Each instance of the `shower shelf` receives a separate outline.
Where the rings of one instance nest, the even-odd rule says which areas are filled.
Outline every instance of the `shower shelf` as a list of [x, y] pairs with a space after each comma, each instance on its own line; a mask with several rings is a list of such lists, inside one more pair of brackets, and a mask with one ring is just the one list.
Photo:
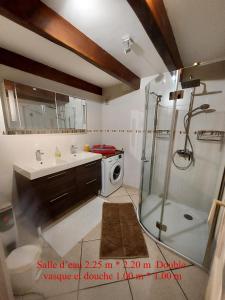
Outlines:
[[222, 142], [224, 139], [225, 135], [225, 131], [211, 130], [201, 130], [197, 131], [197, 140], [208, 141], [215, 141]]
[[170, 130], [156, 130], [156, 138], [169, 138], [170, 134]]

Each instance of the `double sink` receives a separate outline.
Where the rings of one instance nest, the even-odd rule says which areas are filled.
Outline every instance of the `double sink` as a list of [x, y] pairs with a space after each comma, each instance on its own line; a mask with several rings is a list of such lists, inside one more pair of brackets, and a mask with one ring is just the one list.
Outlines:
[[14, 170], [20, 174], [24, 176], [30, 180], [32, 180], [55, 173], [91, 162], [102, 158], [102, 156], [103, 155], [94, 153], [81, 151], [75, 154], [71, 154], [66, 156], [64, 156], [61, 158], [55, 158], [38, 161], [26, 162], [19, 162], [14, 164]]

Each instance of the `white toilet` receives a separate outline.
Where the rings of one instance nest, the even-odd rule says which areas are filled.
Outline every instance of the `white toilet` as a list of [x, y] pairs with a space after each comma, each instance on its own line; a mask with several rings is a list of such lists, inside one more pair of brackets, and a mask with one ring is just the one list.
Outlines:
[[39, 276], [41, 271], [37, 267], [37, 261], [39, 260], [41, 253], [41, 247], [34, 245], [26, 245], [17, 248], [10, 253], [6, 260], [7, 267], [10, 275], [12, 286], [13, 291], [15, 295], [20, 295], [25, 293], [31, 290], [33, 285], [35, 281]]
[[[37, 262], [40, 258], [41, 254], [41, 247], [34, 245], [25, 245], [12, 250], [6, 259], [6, 264], [9, 271], [12, 287], [13, 291], [15, 295], [20, 295], [25, 293], [31, 290], [34, 282], [40, 274], [40, 270], [36, 268]], [[2, 202], [0, 209], [0, 235], [4, 246], [7, 252], [11, 244], [16, 244], [16, 224], [12, 206], [11, 203]]]

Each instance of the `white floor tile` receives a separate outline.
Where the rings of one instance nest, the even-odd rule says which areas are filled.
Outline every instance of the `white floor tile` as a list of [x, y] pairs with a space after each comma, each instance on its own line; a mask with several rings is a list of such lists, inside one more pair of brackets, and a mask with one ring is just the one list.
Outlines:
[[127, 195], [123, 196], [109, 197], [107, 200], [111, 203], [127, 203], [132, 202], [130, 197]]
[[31, 294], [23, 295], [21, 298], [21, 300], [43, 300], [44, 298], [44, 296], [42, 295], [35, 294], [29, 293]]
[[139, 195], [130, 195], [132, 201], [136, 208], [138, 207], [139, 203]]
[[186, 300], [186, 299], [178, 285], [175, 279], [172, 277], [172, 279], [160, 279], [162, 275], [163, 276], [172, 276], [172, 273], [169, 271], [167, 272], [157, 273], [157, 279], [155, 274], [148, 276], [143, 277], [143, 279], [135, 279], [129, 280], [133, 297], [133, 300]]
[[94, 229], [90, 231], [83, 239], [83, 241], [86, 241], [100, 239], [101, 237], [101, 223], [100, 223], [94, 228], [92, 228]]
[[126, 196], [128, 195], [128, 194], [125, 188], [124, 187], [120, 187], [119, 189], [112, 193], [109, 197]]
[[188, 298], [188, 299], [193, 300], [204, 300], [204, 297], [208, 279], [208, 274], [199, 268], [195, 266], [193, 266], [182, 269], [172, 271], [176, 274], [181, 274], [181, 279], [179, 282], [181, 286]]
[[138, 195], [139, 193], [139, 189], [129, 186], [124, 186], [129, 195]]
[[64, 295], [54, 296], [47, 299], [49, 300], [76, 300], [77, 298], [77, 292], [71, 292], [73, 293], [63, 294]]
[[128, 300], [132, 300], [132, 298], [129, 287], [128, 282], [129, 281], [122, 281], [124, 282], [119, 282], [105, 285], [92, 288], [79, 291], [79, 295], [78, 300]]
[[159, 247], [162, 252], [168, 263], [170, 263], [170, 268], [173, 269], [179, 268], [180, 267], [176, 264], [179, 264], [183, 266], [181, 267], [185, 266], [189, 266], [193, 264], [192, 263], [178, 255], [174, 252], [168, 249], [163, 246], [158, 244]]
[[[82, 246], [82, 265], [80, 285], [80, 289], [99, 285], [101, 284], [114, 282], [122, 279], [125, 272], [124, 263], [123, 265], [123, 260], [119, 259], [115, 260], [109, 259], [99, 259], [100, 245], [100, 240], [93, 241], [84, 242]], [[96, 266], [96, 268], [93, 268], [94, 264], [99, 262], [103, 265]], [[98, 276], [103, 276], [105, 273], [106, 279], [102, 279]]]

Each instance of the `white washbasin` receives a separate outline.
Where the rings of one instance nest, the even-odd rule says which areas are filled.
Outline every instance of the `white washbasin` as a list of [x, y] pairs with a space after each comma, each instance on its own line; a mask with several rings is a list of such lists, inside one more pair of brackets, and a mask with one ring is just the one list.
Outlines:
[[[62, 158], [69, 162], [73, 162], [79, 160], [84, 160], [88, 159], [93, 158], [93, 153], [94, 155], [96, 154], [91, 152], [87, 152], [81, 151], [83, 152], [79, 152], [75, 154], [71, 154], [67, 156], [66, 156]], [[97, 155], [99, 155], [98, 153]], [[101, 156], [102, 158], [102, 155]]]
[[13, 167], [15, 171], [31, 180], [39, 178], [45, 176], [71, 168], [90, 162], [103, 158], [101, 154], [99, 154], [88, 152], [80, 152], [75, 155], [69, 155], [62, 157], [64, 158], [56, 159], [54, 158], [50, 160], [43, 160], [40, 162], [36, 161], [28, 162], [16, 162]]
[[63, 159], [56, 159], [52, 160], [48, 160], [39, 162], [34, 162], [30, 164], [29, 163], [29, 168], [31, 168], [35, 170], [41, 170], [46, 168], [50, 168], [61, 165], [62, 164], [68, 163], [67, 162], [67, 161]]

